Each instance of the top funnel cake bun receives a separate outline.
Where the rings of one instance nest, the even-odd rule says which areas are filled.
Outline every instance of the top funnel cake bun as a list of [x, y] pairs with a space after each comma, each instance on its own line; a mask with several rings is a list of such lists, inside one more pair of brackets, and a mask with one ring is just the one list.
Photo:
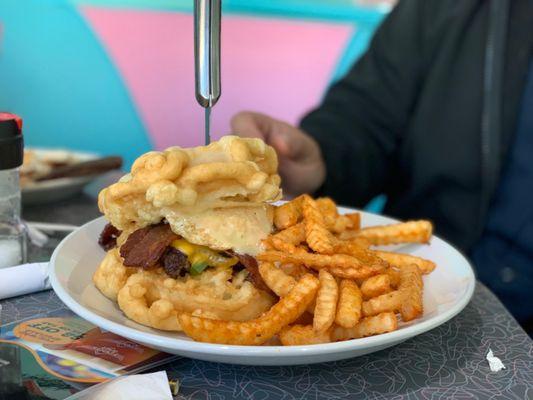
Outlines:
[[174, 232], [192, 243], [201, 244], [217, 250], [231, 249], [252, 255], [258, 251], [260, 242], [270, 233], [272, 226], [272, 214], [269, 202], [277, 200], [281, 197], [280, 178], [277, 172], [278, 161], [275, 151], [261, 140], [227, 136], [207, 146], [188, 148], [171, 147], [161, 152], [150, 152], [140, 157], [134, 162], [130, 173], [121, 178], [118, 182], [101, 191], [99, 198], [99, 207], [112, 225], [124, 232], [131, 232], [137, 229], [166, 220]]

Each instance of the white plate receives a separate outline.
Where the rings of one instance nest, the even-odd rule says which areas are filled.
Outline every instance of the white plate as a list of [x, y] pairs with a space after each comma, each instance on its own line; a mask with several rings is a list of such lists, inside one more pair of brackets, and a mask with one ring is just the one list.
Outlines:
[[[441, 325], [459, 313], [471, 299], [475, 285], [475, 277], [469, 262], [453, 247], [437, 237], [433, 238], [430, 245], [406, 245], [402, 251], [433, 260], [438, 264], [436, 270], [424, 278], [424, 317], [406, 324], [402, 323], [397, 331], [372, 337], [334, 343], [303, 346], [241, 346], [210, 344], [195, 342], [180, 333], [172, 333], [149, 328], [136, 323], [126, 318], [116, 304], [105, 297], [94, 287], [91, 277], [105, 254], [97, 244], [97, 239], [106, 221], [101, 217], [81, 227], [65, 238], [52, 255], [50, 267], [51, 283], [56, 293], [67, 306], [80, 316], [104, 329], [138, 342], [170, 353], [208, 361], [254, 365], [290, 365], [316, 363], [350, 358], [374, 352], [394, 345]], [[396, 221], [389, 218], [363, 212], [363, 225], [388, 224]], [[352, 210], [342, 209], [346, 213]]]
[[[81, 192], [86, 185], [97, 177], [93, 174], [92, 176], [70, 177], [60, 178], [36, 182], [26, 185], [21, 188], [22, 202], [25, 205], [45, 204], [69, 198]], [[101, 157], [97, 153], [63, 150], [77, 162], [87, 161]], [[45, 154], [48, 152], [54, 152], [59, 150], [57, 149], [35, 148], [28, 148], [38, 154]]]

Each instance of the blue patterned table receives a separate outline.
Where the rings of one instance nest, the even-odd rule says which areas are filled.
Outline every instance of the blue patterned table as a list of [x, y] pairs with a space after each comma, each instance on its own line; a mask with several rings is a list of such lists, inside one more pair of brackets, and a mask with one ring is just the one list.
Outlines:
[[[183, 398], [196, 399], [339, 399], [533, 399], [533, 342], [520, 327], [495, 296], [482, 284], [478, 282], [473, 299], [463, 312], [444, 325], [392, 348], [350, 360], [305, 366], [285, 367], [256, 367], [219, 364], [182, 358], [164, 367], [171, 376], [180, 378]], [[26, 208], [23, 213], [28, 220], [51, 221], [80, 224], [98, 215], [93, 199], [88, 196], [81, 196], [76, 199], [49, 207]], [[1, 301], [2, 308], [2, 322], [6, 323], [39, 313], [65, 307], [52, 291]], [[490, 347], [508, 368], [497, 373], [490, 372], [485, 356]], [[46, 259], [59, 238], [55, 238], [45, 249], [31, 249], [30, 256], [34, 261]]]

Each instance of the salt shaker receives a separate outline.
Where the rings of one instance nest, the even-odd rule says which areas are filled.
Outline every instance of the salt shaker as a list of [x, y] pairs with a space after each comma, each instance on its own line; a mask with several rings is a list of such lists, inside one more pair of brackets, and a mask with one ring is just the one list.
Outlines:
[[19, 181], [19, 169], [23, 161], [23, 151], [22, 120], [14, 114], [0, 112], [0, 268], [17, 265], [26, 262], [26, 230], [20, 218], [21, 206], [21, 195]]

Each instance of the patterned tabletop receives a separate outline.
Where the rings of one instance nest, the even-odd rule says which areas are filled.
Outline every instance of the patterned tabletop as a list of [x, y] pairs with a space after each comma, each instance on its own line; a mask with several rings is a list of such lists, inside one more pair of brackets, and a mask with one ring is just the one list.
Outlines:
[[[493, 294], [482, 284], [478, 282], [473, 299], [463, 312], [442, 326], [389, 349], [353, 359], [322, 364], [287, 367], [256, 367], [220, 364], [181, 358], [164, 367], [170, 376], [180, 378], [182, 398], [191, 399], [334, 399], [511, 399], [533, 399], [533, 342]], [[24, 213], [25, 219], [80, 224], [98, 215], [93, 199], [85, 195], [71, 201], [56, 203], [51, 207], [25, 208]], [[52, 291], [2, 301], [2, 324], [44, 312], [65, 308]], [[34, 261], [46, 259], [60, 238], [54, 238], [44, 249], [31, 248], [30, 257]], [[490, 347], [507, 368], [499, 372], [491, 372], [485, 357]]]

